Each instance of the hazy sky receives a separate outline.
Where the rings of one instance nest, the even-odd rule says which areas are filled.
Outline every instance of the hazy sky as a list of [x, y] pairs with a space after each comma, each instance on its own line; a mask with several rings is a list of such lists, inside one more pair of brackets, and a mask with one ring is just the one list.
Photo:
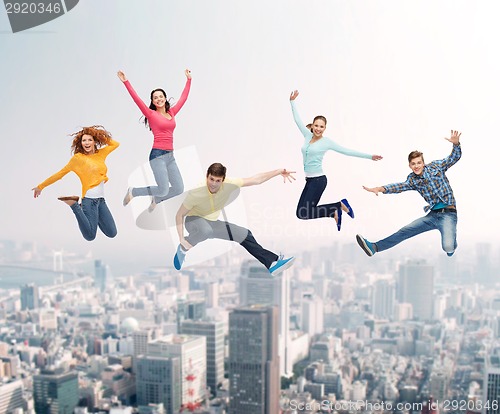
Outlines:
[[[161, 87], [177, 100], [185, 83], [184, 68], [192, 69], [193, 80], [190, 97], [177, 118], [174, 146], [177, 150], [194, 145], [203, 168], [216, 161], [226, 164], [230, 176], [246, 176], [281, 167], [297, 171], [297, 182], [285, 185], [277, 178], [260, 186], [241, 190], [249, 226], [261, 244], [283, 251], [353, 240], [357, 231], [372, 239], [382, 238], [422, 214], [425, 202], [416, 192], [376, 197], [360, 188], [403, 181], [409, 172], [406, 156], [414, 148], [423, 151], [427, 162], [449, 155], [452, 145], [443, 139], [452, 128], [462, 131], [463, 158], [448, 173], [457, 201], [459, 213], [458, 235], [460, 245], [476, 241], [498, 242], [497, 144], [500, 85], [498, 50], [500, 5], [491, 1], [373, 1], [261, 0], [251, 1], [83, 0], [65, 16], [33, 29], [12, 35], [5, 11], [0, 11], [0, 70], [2, 158], [1, 238], [28, 241], [85, 252], [92, 251], [95, 257], [118, 256], [131, 261], [151, 260], [154, 265], [170, 264], [175, 245], [166, 231], [148, 231], [136, 228], [131, 208], [121, 205], [130, 174], [147, 160], [153, 135], [139, 122], [140, 113], [116, 75], [118, 68], [124, 71], [141, 97], [146, 101], [152, 88]], [[105, 185], [106, 198], [118, 226], [118, 237], [110, 240], [100, 233], [91, 244], [82, 238], [72, 212], [55, 197], [80, 193], [80, 183], [73, 173], [45, 190], [36, 201], [30, 189], [66, 164], [71, 155], [69, 134], [87, 124], [103, 124], [122, 145], [107, 159], [109, 182]], [[385, 156], [383, 161], [375, 162], [328, 153], [323, 166], [330, 182], [322, 198], [326, 203], [347, 197], [357, 213], [354, 221], [345, 216], [342, 232], [338, 233], [332, 220], [301, 221], [295, 218], [295, 207], [304, 183], [300, 149], [302, 138], [292, 119], [288, 96], [292, 89], [300, 89], [297, 104], [304, 122], [321, 113], [329, 119], [325, 135], [350, 148]], [[425, 236], [440, 249], [438, 232]]]

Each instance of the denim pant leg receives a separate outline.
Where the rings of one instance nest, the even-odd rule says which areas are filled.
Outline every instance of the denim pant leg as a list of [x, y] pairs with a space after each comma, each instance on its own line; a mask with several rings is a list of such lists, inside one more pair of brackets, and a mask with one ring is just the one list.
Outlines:
[[[169, 152], [165, 153], [165, 151], [152, 149], [150, 156], [150, 164], [157, 186], [138, 187], [132, 189], [132, 194], [134, 197], [139, 196], [152, 196], [156, 197], [165, 196], [168, 194], [169, 186], [169, 180], [167, 164]], [[163, 152], [163, 155], [155, 156], [155, 155]]]
[[432, 212], [424, 216], [413, 221], [413, 222], [402, 228], [395, 233], [386, 238], [376, 242], [377, 251], [383, 251], [391, 248], [405, 240], [420, 234], [437, 228], [437, 223], [434, 216]]
[[224, 221], [216, 221], [211, 224], [213, 231], [213, 238], [234, 241], [238, 243], [267, 268], [269, 269], [274, 261], [278, 260], [278, 256], [274, 253], [263, 248], [256, 240], [250, 230], [232, 223]]
[[108, 237], [113, 238], [117, 235], [117, 231], [115, 223], [112, 215], [108, 207], [104, 198], [98, 198], [98, 225], [102, 232]]
[[81, 204], [75, 203], [70, 206], [75, 215], [81, 232], [83, 236], [87, 241], [91, 241], [95, 239], [96, 235], [99, 217], [97, 199], [87, 198], [83, 197]]
[[157, 204], [161, 202], [176, 196], [182, 194], [184, 190], [183, 180], [176, 162], [176, 161], [172, 151], [171, 153], [167, 154], [167, 169], [168, 177], [170, 185], [168, 192], [165, 196], [159, 196], [155, 197], [155, 201]]
[[438, 220], [438, 229], [441, 233], [441, 237], [442, 249], [450, 256], [453, 254], [457, 247], [457, 241], [456, 237], [457, 231], [457, 211], [453, 212], [446, 212], [436, 213]]
[[213, 230], [211, 224], [212, 222], [203, 218], [194, 216], [188, 216], [185, 220], [185, 226], [189, 234], [185, 239], [193, 246], [194, 246], [203, 241], [208, 239], [213, 238]]
[[320, 199], [327, 185], [327, 180], [326, 176], [316, 177], [306, 178], [306, 184], [301, 195], [297, 206], [296, 213], [297, 218], [304, 220], [321, 218], [326, 217], [334, 217], [335, 211], [340, 208], [340, 202], [322, 205], [318, 205]]

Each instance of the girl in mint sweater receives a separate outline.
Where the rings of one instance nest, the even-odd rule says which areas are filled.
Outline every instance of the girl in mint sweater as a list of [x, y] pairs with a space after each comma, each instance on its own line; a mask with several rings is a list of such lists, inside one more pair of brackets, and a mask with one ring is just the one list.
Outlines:
[[290, 94], [290, 101], [294, 120], [304, 137], [304, 141], [302, 147], [302, 151], [306, 183], [297, 206], [296, 215], [299, 219], [306, 220], [326, 217], [335, 218], [339, 232], [340, 232], [342, 220], [342, 211], [346, 212], [352, 218], [354, 218], [354, 211], [346, 199], [333, 203], [319, 205], [320, 199], [327, 185], [327, 178], [323, 172], [322, 165], [323, 157], [327, 151], [332, 150], [345, 155], [369, 159], [376, 161], [381, 160], [382, 156], [363, 153], [343, 147], [332, 140], [322, 135], [326, 127], [327, 121], [324, 116], [316, 116], [309, 128], [304, 125], [298, 113], [294, 101], [300, 93], [296, 90]]

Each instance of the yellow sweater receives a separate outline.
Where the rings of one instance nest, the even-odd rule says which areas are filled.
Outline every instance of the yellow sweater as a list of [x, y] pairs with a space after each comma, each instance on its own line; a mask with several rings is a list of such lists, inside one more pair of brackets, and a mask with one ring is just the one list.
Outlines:
[[105, 147], [100, 148], [98, 152], [93, 154], [87, 155], [80, 153], [75, 154], [70, 160], [67, 165], [58, 172], [54, 174], [38, 185], [41, 190], [59, 180], [67, 174], [72, 171], [78, 175], [82, 184], [82, 199], [89, 189], [97, 186], [102, 182], [108, 182], [107, 172], [107, 168], [105, 164], [106, 157], [119, 146], [118, 142], [111, 139]]

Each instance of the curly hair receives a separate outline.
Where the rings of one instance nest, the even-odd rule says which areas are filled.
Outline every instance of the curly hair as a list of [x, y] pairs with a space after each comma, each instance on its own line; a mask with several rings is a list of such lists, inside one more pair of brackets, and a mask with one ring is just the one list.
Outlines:
[[69, 135], [74, 137], [71, 148], [74, 154], [81, 153], [85, 153], [82, 144], [82, 139], [83, 135], [89, 135], [93, 137], [95, 144], [95, 152], [97, 153], [99, 148], [103, 146], [108, 144], [111, 139], [111, 133], [104, 129], [104, 127], [100, 125], [92, 125], [94, 126], [84, 127], [81, 130]]

